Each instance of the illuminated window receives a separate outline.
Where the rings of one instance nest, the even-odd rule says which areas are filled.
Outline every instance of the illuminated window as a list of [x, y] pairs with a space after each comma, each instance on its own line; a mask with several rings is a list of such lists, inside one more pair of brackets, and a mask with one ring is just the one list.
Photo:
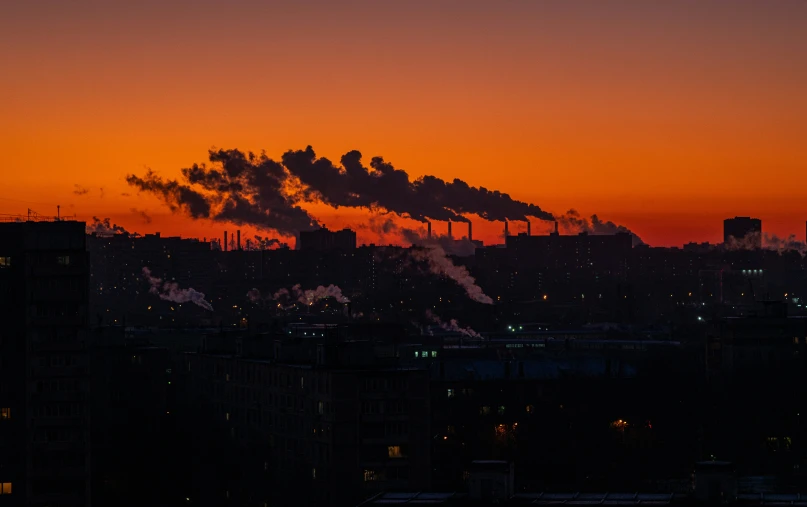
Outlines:
[[499, 406], [498, 409], [498, 413], [499, 415], [503, 415], [505, 412], [505, 406]]
[[318, 401], [317, 407], [317, 411], [319, 415], [323, 415], [324, 411], [324, 404], [322, 401]]
[[489, 415], [491, 411], [491, 408], [488, 406], [482, 406], [480, 409], [480, 415]]
[[532, 405], [527, 405], [526, 408], [526, 412], [529, 413], [533, 413], [534, 411], [534, 406]]
[[419, 357], [419, 351], [415, 351], [414, 354], [416, 358]]
[[57, 264], [61, 265], [65, 265], [65, 266], [70, 264], [70, 257], [68, 256], [58, 256], [57, 259]]
[[225, 418], [228, 422], [230, 419], [230, 414], [228, 411], [225, 415]]
[[4, 483], [0, 483], [0, 495], [10, 495], [12, 492], [12, 483], [10, 482], [2, 482]]
[[10, 268], [11, 266], [11, 257], [6, 256], [4, 257], [0, 257], [0, 269], [5, 268]]
[[455, 390], [450, 388], [448, 389], [447, 390], [447, 397], [449, 398], [453, 398], [455, 395]]
[[312, 468], [312, 478], [315, 479], [316, 479], [316, 468]]
[[364, 481], [366, 482], [370, 481], [374, 481], [376, 480], [375, 471], [373, 470], [364, 470]]
[[436, 357], [437, 353], [436, 351], [431, 351], [431, 357], [434, 358]]
[[404, 456], [401, 450], [401, 447], [397, 445], [393, 446], [388, 446], [388, 457], [391, 458], [403, 458]]
[[10, 419], [11, 417], [11, 409], [9, 408], [0, 408], [0, 419], [5, 420]]

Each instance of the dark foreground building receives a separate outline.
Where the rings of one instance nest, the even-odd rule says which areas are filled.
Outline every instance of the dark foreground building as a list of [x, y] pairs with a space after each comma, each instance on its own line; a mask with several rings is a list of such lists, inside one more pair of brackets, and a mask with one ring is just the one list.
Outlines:
[[88, 358], [86, 338], [88, 307], [88, 257], [85, 250], [85, 223], [61, 221], [0, 223], [0, 404], [0, 505], [27, 506], [90, 506], [90, 455], [88, 403]]

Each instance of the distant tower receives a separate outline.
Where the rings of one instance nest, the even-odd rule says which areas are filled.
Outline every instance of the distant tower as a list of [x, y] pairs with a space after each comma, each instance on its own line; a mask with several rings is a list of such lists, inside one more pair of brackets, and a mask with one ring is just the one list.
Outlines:
[[241, 235], [240, 230], [237, 230], [237, 250], [241, 251]]
[[427, 222], [427, 237], [430, 239], [432, 235], [432, 226], [431, 222]]
[[505, 239], [508, 235], [509, 237], [509, 226], [508, 221], [506, 218], [504, 221], [504, 233]]
[[531, 234], [531, 223], [528, 219], [526, 222], [527, 228], [527, 235], [530, 236]]
[[468, 224], [468, 240], [471, 241], [473, 240], [472, 233], [472, 223], [469, 219]]
[[761, 248], [762, 244], [762, 224], [760, 219], [748, 217], [737, 217], [724, 220], [724, 244], [730, 244], [733, 242], [742, 242], [748, 247]]
[[228, 239], [228, 235], [227, 231], [224, 231], [224, 236], [223, 251], [227, 251]]
[[451, 238], [452, 238], [452, 223], [450, 219], [448, 222], [448, 237]]

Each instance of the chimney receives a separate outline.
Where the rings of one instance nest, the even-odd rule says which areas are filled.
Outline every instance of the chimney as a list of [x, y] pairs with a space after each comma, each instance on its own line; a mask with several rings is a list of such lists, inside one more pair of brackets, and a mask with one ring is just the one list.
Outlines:
[[452, 223], [449, 219], [448, 224], [448, 237], [451, 238], [452, 238]]
[[432, 235], [432, 226], [431, 222], [427, 222], [427, 237], [430, 239]]
[[531, 223], [528, 219], [527, 221], [527, 235], [530, 236], [531, 234]]
[[250, 241], [248, 238], [246, 241], [246, 249], [249, 250], [250, 250]]
[[558, 229], [558, 223], [556, 220], [554, 223], [554, 234], [559, 234]]
[[227, 231], [224, 231], [224, 241], [222, 250], [225, 251], [227, 251], [227, 247], [228, 243], [227, 242], [228, 238], [228, 234]]
[[468, 240], [471, 241], [473, 240], [472, 233], [472, 223], [469, 219], [468, 226]]
[[504, 221], [504, 233], [505, 239], [508, 235], [509, 237], [509, 226], [508, 221], [506, 218]]
[[237, 250], [241, 251], [241, 237], [240, 230], [237, 230]]

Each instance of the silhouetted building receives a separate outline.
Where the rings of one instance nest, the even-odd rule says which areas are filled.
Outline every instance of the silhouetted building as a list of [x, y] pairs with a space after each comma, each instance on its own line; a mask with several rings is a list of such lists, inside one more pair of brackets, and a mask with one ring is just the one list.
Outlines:
[[322, 228], [312, 231], [301, 231], [299, 238], [299, 250], [308, 251], [312, 250], [319, 251], [337, 250], [344, 251], [356, 250], [357, 240], [355, 231], [349, 229], [345, 229], [338, 231], [331, 231], [326, 228]]
[[0, 386], [0, 504], [26, 506], [90, 506], [90, 452], [88, 398], [88, 378], [89, 360], [86, 333], [88, 317], [88, 284], [89, 264], [85, 244], [85, 223], [71, 221], [0, 223]]
[[761, 248], [762, 242], [761, 231], [762, 233], [762, 224], [760, 219], [745, 217], [737, 217], [724, 220], [724, 244], [728, 245], [738, 243], [756, 248]]

